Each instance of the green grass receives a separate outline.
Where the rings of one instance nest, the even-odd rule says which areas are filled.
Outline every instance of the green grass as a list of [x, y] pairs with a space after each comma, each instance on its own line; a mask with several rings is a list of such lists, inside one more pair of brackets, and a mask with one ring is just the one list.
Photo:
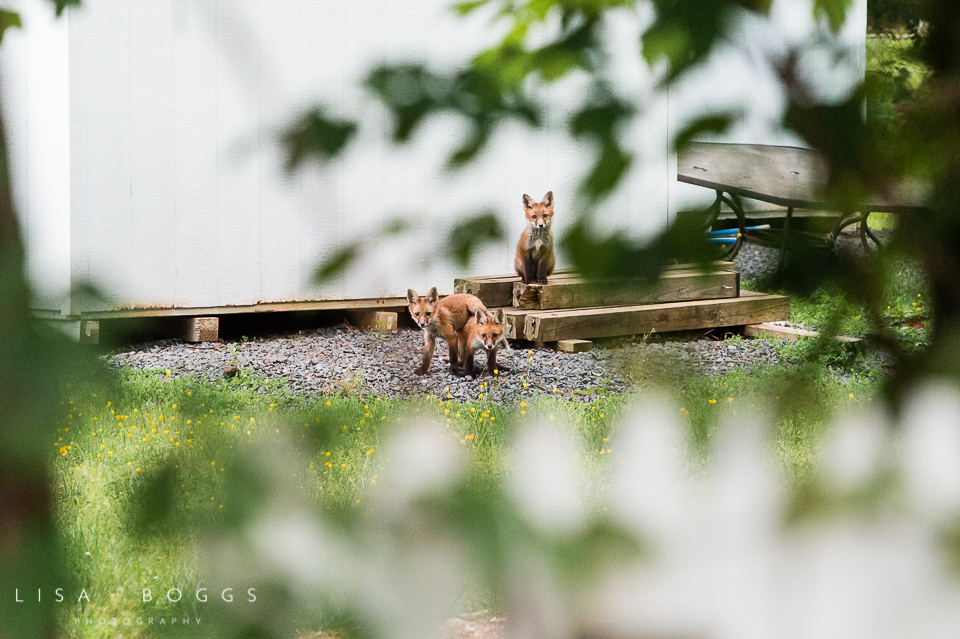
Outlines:
[[[912, 350], [926, 345], [931, 315], [931, 294], [924, 277], [918, 267], [898, 258], [884, 258], [877, 266], [883, 270], [883, 280], [886, 284], [883, 294], [883, 302], [879, 310], [884, 326], [892, 330], [907, 350]], [[831, 334], [865, 337], [877, 328], [871, 325], [867, 312], [835, 291], [830, 291], [820, 288], [808, 297], [791, 297], [791, 321], [812, 328]], [[746, 281], [741, 285], [746, 289], [784, 294], [788, 293], [770, 287], [766, 280], [759, 279], [755, 281]], [[794, 359], [806, 359], [805, 353], [811, 348], [808, 344], [797, 347]], [[836, 356], [841, 354], [837, 347], [833, 349]]]
[[[423, 418], [438, 425], [469, 454], [472, 480], [493, 485], [504, 475], [509, 436], [515, 424], [538, 416], [574, 425], [599, 465], [603, 441], [624, 399], [608, 395], [588, 405], [554, 399], [502, 407], [485, 400], [460, 405], [431, 399], [404, 401], [338, 396], [306, 400], [289, 397], [282, 385], [264, 380], [237, 380], [217, 387], [187, 379], [175, 379], [159, 371], [123, 371], [115, 387], [74, 387], [57, 426], [58, 440], [50, 445], [56, 459], [58, 518], [78, 585], [86, 589], [91, 601], [63, 608], [64, 628], [75, 618], [121, 618], [184, 614], [184, 606], [141, 601], [142, 588], [151, 587], [155, 595], [176, 586], [186, 593], [200, 587], [196, 546], [199, 531], [238, 520], [246, 505], [235, 483], [245, 481], [236, 472], [249, 452], [297, 450], [285, 458], [290, 478], [309, 502], [339, 518], [361, 511], [380, 483], [385, 461], [377, 453], [391, 433], [405, 421]], [[114, 637], [116, 627], [95, 625], [73, 629], [78, 637]], [[147, 636], [148, 628], [125, 628], [125, 636]], [[265, 394], [250, 389], [267, 386]], [[74, 602], [78, 593], [67, 593]]]
[[[405, 422], [421, 418], [433, 423], [467, 454], [472, 485], [497, 487], [509, 472], [510, 440], [517, 427], [534, 418], [566, 424], [584, 445], [584, 479], [596, 493], [595, 508], [601, 510], [614, 428], [633, 404], [630, 397], [603, 393], [591, 404], [556, 398], [499, 406], [485, 398], [465, 405], [428, 398], [404, 401], [341, 396], [306, 399], [290, 397], [282, 383], [249, 378], [216, 385], [169, 377], [162, 371], [125, 371], [111, 388], [75, 387], [62, 407], [57, 441], [50, 444], [57, 461], [57, 512], [78, 587], [86, 588], [91, 602], [69, 603], [62, 610], [64, 627], [79, 637], [114, 637], [119, 630], [109, 625], [70, 626], [74, 618], [176, 617], [198, 608], [196, 603], [164, 604], [162, 595], [171, 587], [181, 588], [188, 598], [201, 585], [199, 542], [201, 531], [228, 527], [246, 517], [257, 483], [239, 472], [255, 452], [278, 452], [293, 489], [319, 510], [346, 521], [360, 515], [389, 475], [389, 463], [379, 453], [391, 434]], [[676, 416], [686, 433], [696, 462], [709, 465], [715, 438], [724, 425], [747, 417], [775, 416], [772, 436], [779, 464], [787, 477], [803, 478], [813, 461], [833, 411], [873, 400], [875, 384], [862, 375], [842, 383], [822, 364], [789, 369], [768, 369], [755, 373], [737, 372], [711, 379], [658, 377], [656, 383], [675, 403]], [[482, 590], [463, 594], [465, 607], [488, 606], [490, 594]], [[148, 627], [123, 627], [124, 637], [150, 636]], [[155, 600], [143, 604], [140, 592], [151, 587]], [[178, 633], [208, 636], [203, 629], [179, 629]], [[657, 361], [637, 365], [658, 368]]]
[[915, 42], [911, 39], [898, 39], [882, 37], [868, 38], [866, 42], [866, 69], [868, 73], [885, 73], [902, 76], [905, 88], [912, 91], [917, 91], [921, 86], [923, 82], [930, 74], [930, 70], [923, 64], [917, 60], [914, 54]]

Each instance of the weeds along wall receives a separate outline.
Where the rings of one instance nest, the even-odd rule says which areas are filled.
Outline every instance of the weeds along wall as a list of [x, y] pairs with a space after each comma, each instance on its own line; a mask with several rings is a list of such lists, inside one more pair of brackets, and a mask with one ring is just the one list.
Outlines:
[[[465, 128], [455, 117], [432, 118], [410, 146], [394, 147], [388, 142], [389, 117], [360, 86], [367, 71], [382, 62], [421, 61], [450, 69], [502, 36], [487, 12], [459, 19], [444, 0], [295, 0], [207, 2], [196, 0], [88, 0], [56, 21], [48, 2], [19, 0], [11, 7], [23, 13], [24, 29], [8, 31], [0, 48], [0, 88], [12, 159], [15, 199], [25, 232], [36, 307], [63, 313], [145, 307], [189, 308], [307, 300], [402, 296], [407, 288], [451, 290], [454, 277], [465, 274], [442, 259], [442, 239], [456, 220], [489, 208], [501, 214], [509, 239], [475, 256], [470, 274], [510, 272], [514, 239], [522, 229], [521, 195], [556, 194], [558, 234], [570, 220], [578, 179], [591, 160], [593, 148], [572, 144], [561, 127], [539, 133], [508, 124], [474, 164], [453, 174], [442, 169], [447, 153], [458, 144]], [[808, 2], [791, 0], [761, 24], [745, 24], [745, 42], [734, 44], [671, 95], [656, 93], [659, 70], [647, 67], [637, 53], [638, 36], [651, 17], [649, 8], [615, 14], [607, 28], [612, 84], [638, 105], [638, 115], [625, 133], [637, 161], [619, 190], [605, 203], [597, 224], [642, 238], [666, 224], [679, 199], [669, 144], [673, 134], [702, 109], [745, 103], [752, 118], [732, 134], [741, 141], [769, 142], [781, 103], [756, 58], [756, 49], [810, 36], [814, 27]], [[278, 136], [301, 112], [322, 102], [330, 113], [361, 121], [360, 134], [344, 155], [329, 164], [286, 173]], [[311, 282], [315, 266], [358, 237], [371, 249], [363, 261], [321, 289]], [[584, 78], [575, 76], [541, 89], [556, 122], [588, 88]], [[863, 48], [864, 0], [856, 0], [849, 26], [851, 46]], [[413, 228], [406, 236], [381, 240], [378, 232], [398, 216], [408, 218]], [[830, 87], [850, 86], [851, 76], [818, 70], [814, 60], [812, 77]], [[94, 302], [68, 293], [84, 284], [94, 284], [103, 297]]]

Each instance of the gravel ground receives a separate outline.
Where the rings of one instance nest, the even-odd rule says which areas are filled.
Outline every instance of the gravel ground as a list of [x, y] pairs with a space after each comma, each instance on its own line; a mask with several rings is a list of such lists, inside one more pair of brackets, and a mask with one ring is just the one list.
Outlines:
[[[635, 381], [672, 375], [712, 377], [743, 368], [781, 364], [775, 349], [767, 340], [720, 342], [710, 339], [656, 343], [617, 341], [609, 348], [596, 348], [588, 353], [568, 354], [545, 349], [516, 349], [497, 358], [504, 371], [495, 380], [485, 372], [475, 379], [453, 377], [442, 357], [448, 351], [440, 339], [429, 374], [419, 377], [412, 372], [418, 365], [423, 342], [421, 331], [403, 330], [388, 335], [341, 326], [318, 329], [315, 333], [236, 344], [190, 344], [171, 339], [139, 345], [104, 358], [113, 368], [156, 369], [160, 375], [191, 376], [214, 383], [222, 379], [227, 366], [234, 365], [244, 374], [267, 379], [284, 379], [292, 395], [353, 393], [390, 398], [430, 396], [469, 401], [481, 396], [504, 403], [541, 396], [560, 396], [588, 402], [602, 392], [626, 392]], [[777, 265], [778, 251], [747, 244], [735, 261], [744, 281], [762, 274], [772, 274]], [[841, 249], [855, 256], [864, 252], [857, 236], [842, 237]], [[478, 368], [485, 360], [481, 353], [476, 360]]]
[[[174, 339], [148, 343], [104, 358], [112, 368], [157, 369], [159, 375], [190, 376], [209, 381], [221, 380], [228, 364], [256, 377], [285, 379], [292, 395], [355, 393], [393, 398], [428, 395], [464, 401], [476, 399], [481, 393], [494, 401], [507, 403], [536, 396], [559, 396], [589, 401], [602, 391], [623, 392], [629, 389], [628, 374], [635, 378], [638, 364], [691, 375], [714, 376], [742, 367], [780, 363], [772, 345], [762, 340], [733, 344], [704, 339], [686, 342], [623, 344], [616, 348], [598, 348], [586, 353], [569, 354], [542, 348], [501, 353], [497, 361], [509, 369], [494, 380], [485, 372], [475, 379], [453, 377], [440, 354], [447, 351], [439, 343], [429, 374], [420, 377], [412, 373], [418, 364], [423, 340], [420, 331], [405, 330], [383, 335], [342, 326], [320, 329], [312, 334], [233, 344], [187, 344]], [[478, 365], [484, 358], [478, 354]]]
[[[741, 281], [755, 280], [760, 275], [774, 275], [779, 257], [779, 250], [746, 243], [733, 261], [741, 275]], [[841, 254], [847, 259], [861, 259], [866, 256], [866, 252], [857, 233], [847, 231], [838, 236], [837, 243]], [[874, 230], [883, 243], [890, 240], [892, 233], [888, 230]]]

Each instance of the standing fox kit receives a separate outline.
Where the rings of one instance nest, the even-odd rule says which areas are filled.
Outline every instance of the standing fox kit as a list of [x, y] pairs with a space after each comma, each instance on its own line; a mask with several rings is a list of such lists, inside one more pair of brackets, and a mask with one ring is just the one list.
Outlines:
[[488, 370], [491, 375], [499, 375], [497, 360], [497, 354], [501, 345], [509, 351], [509, 346], [504, 334], [504, 315], [502, 309], [498, 309], [496, 314], [478, 310], [474, 313], [463, 328], [460, 343], [463, 349], [461, 359], [463, 374], [474, 376], [474, 356], [477, 351], [482, 350], [486, 353]]
[[486, 314], [487, 310], [479, 298], [468, 294], [454, 294], [439, 301], [437, 290], [434, 286], [426, 296], [419, 296], [412, 289], [408, 289], [407, 297], [411, 316], [424, 331], [424, 347], [421, 365], [415, 370], [416, 374], [422, 375], [427, 373], [433, 356], [437, 335], [442, 336], [448, 345], [451, 371], [454, 375], [462, 376], [460, 353], [466, 350], [461, 342], [465, 335], [464, 328], [477, 312]]
[[515, 269], [524, 284], [548, 284], [547, 277], [553, 273], [555, 262], [551, 224], [554, 212], [554, 203], [552, 191], [546, 194], [542, 202], [536, 203], [529, 195], [523, 194], [523, 203], [528, 226], [521, 236], [517, 246], [517, 253], [515, 261]]

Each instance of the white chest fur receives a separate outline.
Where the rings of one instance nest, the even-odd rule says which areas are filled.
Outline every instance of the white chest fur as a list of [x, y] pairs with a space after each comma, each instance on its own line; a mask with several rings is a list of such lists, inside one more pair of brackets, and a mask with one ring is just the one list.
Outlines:
[[528, 251], [535, 255], [539, 255], [552, 249], [553, 243], [552, 235], [549, 226], [541, 228], [530, 228], [526, 247]]

